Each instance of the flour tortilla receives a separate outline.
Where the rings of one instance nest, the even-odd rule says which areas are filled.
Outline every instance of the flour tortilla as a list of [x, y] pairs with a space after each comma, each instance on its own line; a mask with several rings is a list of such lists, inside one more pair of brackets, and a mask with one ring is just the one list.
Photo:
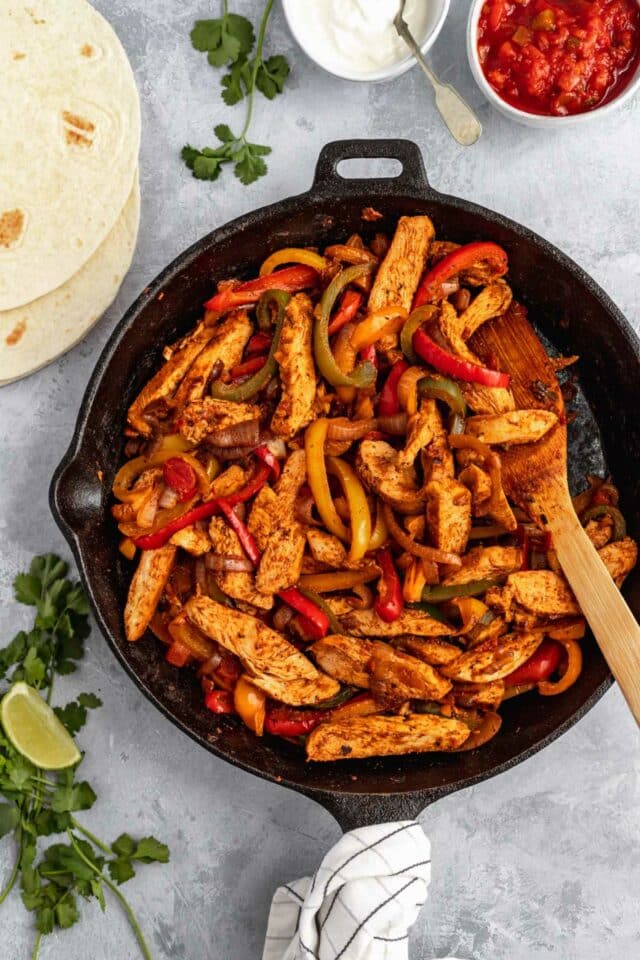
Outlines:
[[28, 303], [62, 285], [84, 265], [110, 232], [126, 203], [137, 165], [140, 135], [140, 108], [134, 77], [125, 52], [111, 26], [84, 0], [1, 0], [0, 5], [0, 312]]
[[28, 304], [9, 311], [0, 312], [0, 385], [7, 384], [41, 368], [79, 342], [114, 300], [133, 257], [139, 224], [140, 208], [140, 192], [137, 173], [125, 207], [108, 236], [79, 272], [56, 290]]

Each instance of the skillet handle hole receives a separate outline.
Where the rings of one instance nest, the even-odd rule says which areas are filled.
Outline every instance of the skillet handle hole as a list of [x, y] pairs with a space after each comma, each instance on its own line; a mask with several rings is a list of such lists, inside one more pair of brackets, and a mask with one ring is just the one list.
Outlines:
[[355, 158], [341, 160], [337, 165], [336, 172], [343, 179], [396, 179], [403, 173], [403, 165], [400, 160], [391, 158], [379, 158], [373, 159]]

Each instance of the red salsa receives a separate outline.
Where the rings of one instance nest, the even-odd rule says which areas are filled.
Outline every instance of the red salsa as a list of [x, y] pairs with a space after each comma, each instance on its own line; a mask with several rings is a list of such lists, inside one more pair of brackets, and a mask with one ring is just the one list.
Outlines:
[[640, 40], [640, 6], [636, 0], [501, 0], [486, 0], [478, 25], [478, 52], [483, 71], [488, 81], [501, 98], [514, 107], [534, 114], [562, 116], [585, 112], [614, 98], [632, 77], [639, 62]]

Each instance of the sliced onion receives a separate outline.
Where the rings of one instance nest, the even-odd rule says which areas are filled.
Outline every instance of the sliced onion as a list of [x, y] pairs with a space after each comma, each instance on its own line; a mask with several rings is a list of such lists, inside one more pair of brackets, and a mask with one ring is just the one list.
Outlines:
[[358, 597], [357, 601], [353, 600], [354, 609], [364, 610], [371, 609], [374, 603], [374, 594], [370, 587], [365, 583], [361, 583], [353, 586], [351, 591]]
[[162, 509], [171, 509], [176, 506], [178, 499], [177, 492], [167, 485], [164, 490], [159, 501], [159, 507]]
[[259, 422], [257, 419], [240, 423], [221, 430], [216, 431], [210, 435], [211, 444], [217, 447], [229, 448], [234, 447], [252, 447], [257, 445], [259, 441]]
[[341, 441], [334, 440], [332, 441], [327, 441], [324, 447], [324, 451], [327, 456], [341, 456], [348, 451], [354, 441], [349, 440]]
[[220, 461], [226, 461], [239, 460], [247, 457], [251, 451], [250, 448], [242, 446], [226, 447], [221, 447], [211, 446], [210, 449], [213, 456]]
[[406, 412], [396, 414], [378, 417], [377, 421], [379, 429], [384, 432], [396, 436], [401, 436], [406, 435], [408, 418]]
[[285, 604], [279, 608], [273, 617], [273, 625], [276, 630], [283, 631], [294, 616], [294, 611], [287, 605]]
[[284, 440], [280, 438], [270, 438], [266, 441], [266, 445], [272, 454], [279, 459], [285, 459], [287, 456], [287, 448]]
[[458, 276], [452, 279], [441, 284], [441, 289], [443, 294], [445, 298], [456, 292], [460, 289], [460, 284]]
[[216, 573], [241, 572], [252, 572], [254, 568], [250, 560], [246, 557], [208, 553], [205, 557], [204, 563], [206, 568]]
[[321, 526], [320, 522], [313, 517], [313, 510], [315, 503], [312, 494], [299, 496], [296, 502], [295, 513], [298, 520], [306, 525]]
[[355, 420], [350, 420], [344, 417], [329, 420], [329, 424], [327, 432], [327, 440], [348, 441], [352, 442], [363, 437], [367, 433], [376, 428], [377, 422], [375, 418]]

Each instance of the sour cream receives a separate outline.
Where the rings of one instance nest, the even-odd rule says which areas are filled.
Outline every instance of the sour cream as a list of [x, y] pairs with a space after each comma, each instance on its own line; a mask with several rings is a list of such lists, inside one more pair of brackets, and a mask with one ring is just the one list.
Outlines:
[[[285, 10], [292, 32], [305, 51], [324, 68], [342, 77], [357, 79], [379, 79], [402, 72], [394, 69], [399, 64], [410, 61], [410, 54], [405, 43], [398, 35], [393, 22], [399, 7], [399, 0], [285, 0]], [[430, 0], [407, 0], [404, 17], [418, 43], [422, 44], [429, 34], [439, 26], [448, 5]]]

